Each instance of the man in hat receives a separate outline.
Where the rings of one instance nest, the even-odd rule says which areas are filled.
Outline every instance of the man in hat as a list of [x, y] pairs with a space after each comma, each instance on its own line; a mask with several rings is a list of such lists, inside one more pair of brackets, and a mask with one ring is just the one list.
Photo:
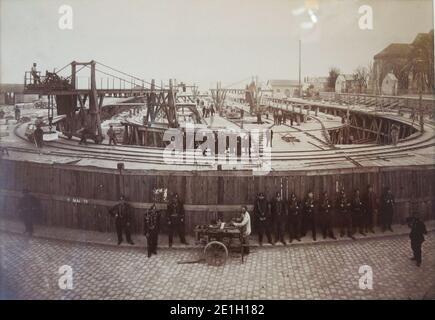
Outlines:
[[336, 201], [336, 208], [338, 216], [340, 227], [340, 237], [344, 237], [345, 233], [347, 233], [347, 236], [355, 241], [352, 231], [352, 219], [351, 204], [348, 200], [344, 189], [343, 187], [340, 191]]
[[374, 228], [374, 220], [375, 214], [377, 211], [376, 193], [373, 191], [373, 187], [372, 185], [368, 185], [367, 190], [367, 192], [364, 198], [365, 210], [363, 218], [364, 229], [365, 233], [372, 232], [370, 233], [375, 233]]
[[41, 212], [41, 208], [39, 200], [34, 197], [34, 196], [30, 194], [28, 189], [23, 189], [23, 196], [20, 201], [18, 206], [18, 210], [25, 227], [25, 233], [31, 236], [33, 233], [33, 225], [38, 216]]
[[381, 218], [382, 230], [384, 233], [387, 229], [393, 232], [392, 225], [394, 210], [395, 199], [389, 187], [386, 187], [381, 197]]
[[117, 145], [117, 139], [116, 134], [113, 128], [113, 125], [111, 124], [110, 123], [109, 128], [107, 131], [107, 135], [109, 138], [109, 145], [112, 145], [112, 142], [115, 145]]
[[126, 201], [125, 195], [120, 195], [120, 202], [109, 210], [109, 212], [115, 219], [115, 224], [117, 233], [118, 241], [119, 246], [123, 241], [123, 232], [125, 232], [127, 243], [134, 245], [134, 243], [131, 238], [131, 227], [132, 213], [133, 209]]
[[332, 227], [333, 225], [333, 218], [332, 205], [327, 192], [323, 192], [322, 196], [319, 202], [318, 215], [318, 220], [322, 234], [324, 240], [327, 236], [333, 239], [336, 239], [334, 235]]
[[180, 238], [180, 242], [186, 245], [188, 244], [185, 238], [185, 224], [184, 220], [185, 218], [184, 205], [179, 198], [177, 193], [175, 193], [169, 203], [167, 209], [167, 221], [169, 232], [168, 237], [169, 235], [169, 247], [172, 247], [173, 241], [173, 236], [174, 232], [177, 232]]
[[144, 234], [147, 239], [147, 247], [148, 259], [153, 254], [157, 254], [158, 235], [160, 226], [160, 212], [156, 208], [155, 202], [146, 212], [144, 216]]
[[361, 198], [359, 189], [355, 189], [354, 196], [351, 202], [352, 214], [352, 222], [354, 230], [352, 232], [354, 235], [358, 230], [360, 234], [364, 236], [366, 235], [364, 232], [364, 225], [363, 220], [365, 213], [365, 206]]
[[407, 223], [411, 230], [409, 235], [411, 243], [411, 248], [413, 252], [413, 256], [410, 260], [415, 260], [418, 267], [420, 267], [422, 260], [422, 254], [421, 250], [422, 244], [425, 240], [424, 236], [427, 232], [425, 224], [417, 217], [417, 213], [413, 215], [415, 216], [407, 218]]
[[309, 191], [306, 198], [305, 199], [303, 209], [303, 236], [305, 236], [308, 230], [311, 230], [312, 234], [313, 241], [316, 241], [316, 214], [317, 216], [316, 209], [316, 204], [314, 199], [314, 195], [312, 191]]
[[300, 237], [302, 232], [301, 227], [302, 215], [301, 204], [297, 197], [295, 193], [293, 192], [290, 197], [288, 205], [288, 224], [290, 243], [295, 239], [298, 241], [301, 241]]
[[276, 195], [271, 202], [271, 214], [274, 227], [275, 239], [275, 244], [279, 241], [286, 245], [285, 236], [285, 229], [288, 218], [286, 204], [282, 198], [280, 192], [277, 192]]
[[268, 203], [265, 197], [264, 193], [259, 193], [254, 205], [254, 215], [256, 223], [259, 243], [261, 247], [263, 244], [263, 235], [266, 234], [267, 239], [270, 244], [273, 244], [270, 231], [271, 224], [270, 226], [271, 219], [269, 213], [269, 208]]

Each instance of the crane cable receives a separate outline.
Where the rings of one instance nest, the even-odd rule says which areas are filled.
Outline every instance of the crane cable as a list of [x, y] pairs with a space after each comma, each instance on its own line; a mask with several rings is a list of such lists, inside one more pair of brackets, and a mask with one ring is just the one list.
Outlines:
[[[143, 79], [141, 79], [137, 77], [119, 70], [118, 70], [114, 68], [104, 64], [100, 62], [96, 62], [99, 64], [104, 67], [105, 67], [114, 71], [130, 77], [132, 78], [140, 81], [151, 85], [151, 83]], [[161, 87], [155, 84], [155, 88], [156, 87], [160, 89], [161, 89]], [[102, 72], [101, 70], [100, 72]]]

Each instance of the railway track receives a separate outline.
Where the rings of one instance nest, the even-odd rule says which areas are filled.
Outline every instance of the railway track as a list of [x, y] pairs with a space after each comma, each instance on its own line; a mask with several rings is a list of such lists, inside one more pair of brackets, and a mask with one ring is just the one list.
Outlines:
[[[271, 157], [272, 163], [282, 165], [286, 162], [300, 161], [307, 166], [313, 166], [325, 163], [351, 162], [356, 166], [360, 166], [357, 160], [372, 159], [392, 159], [412, 155], [414, 151], [435, 147], [435, 127], [432, 121], [425, 121], [426, 132], [414, 134], [402, 140], [398, 146], [384, 145], [356, 145], [337, 148], [331, 148], [326, 142], [309, 132], [325, 130], [320, 119], [316, 119], [322, 127], [321, 129], [302, 130], [298, 128], [292, 127], [294, 129], [316, 139], [323, 144], [318, 150], [278, 151], [271, 151]], [[79, 159], [100, 160], [122, 162], [129, 162], [139, 164], [146, 164], [163, 166], [166, 170], [175, 165], [165, 163], [163, 156], [163, 148], [140, 146], [130, 146], [120, 145], [116, 146], [100, 145], [93, 145], [86, 146], [78, 145], [78, 139], [69, 140], [61, 136], [60, 140], [46, 143], [46, 147], [42, 150], [42, 154]], [[185, 161], [195, 163], [188, 166], [207, 169], [211, 166], [194, 160], [194, 154], [185, 154], [174, 159], [181, 162]], [[40, 154], [33, 144], [28, 143], [29, 147], [8, 146], [9, 150], [22, 153]], [[382, 117], [401, 121], [409, 125], [418, 126], [409, 119], [389, 114], [383, 114]], [[19, 124], [14, 129], [15, 136], [23, 140], [27, 140], [24, 135], [23, 124]], [[246, 157], [240, 160], [250, 162]], [[247, 167], [253, 166], [250, 163]]]
[[[342, 161], [357, 161], [358, 159], [372, 159], [403, 156], [403, 153], [410, 152], [421, 149], [430, 148], [435, 146], [435, 136], [428, 134], [426, 138], [422, 135], [413, 139], [403, 142], [398, 147], [377, 145], [371, 146], [358, 146], [341, 149], [310, 150], [300, 151], [272, 151], [272, 163], [276, 163], [290, 161], [311, 161], [313, 164], [325, 162]], [[115, 146], [97, 145], [83, 146], [76, 144], [76, 140], [68, 140], [62, 137], [59, 141], [46, 143], [47, 147], [42, 150], [43, 154], [50, 155], [83, 159], [117, 161], [123, 161], [135, 163], [143, 163], [167, 166], [173, 166], [170, 164], [165, 164], [163, 157], [163, 149], [161, 148], [134, 146]], [[9, 150], [13, 151], [26, 153], [39, 154], [39, 150], [29, 143], [29, 148], [23, 147], [8, 147]], [[24, 140], [27, 140], [19, 131], [19, 125], [14, 130], [16, 136]], [[193, 160], [195, 156], [187, 154], [182, 158], [178, 158], [178, 160]], [[195, 167], [202, 166], [206, 168], [210, 165], [203, 165], [199, 163], [195, 163]], [[435, 130], [432, 126], [430, 129]]]

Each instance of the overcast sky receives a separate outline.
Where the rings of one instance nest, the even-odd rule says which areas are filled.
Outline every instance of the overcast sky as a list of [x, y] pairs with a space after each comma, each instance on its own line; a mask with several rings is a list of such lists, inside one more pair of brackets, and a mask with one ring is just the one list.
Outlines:
[[[81, 0], [0, 0], [0, 83], [21, 83], [25, 72], [35, 61], [42, 70], [58, 68], [74, 60], [83, 61], [96, 60], [145, 79], [166, 79], [170, 78], [199, 83], [204, 89], [217, 80], [222, 81], [223, 86], [257, 75], [263, 80], [272, 79], [298, 79], [298, 38], [302, 40], [302, 76], [326, 76], [330, 66], [338, 66], [343, 72], [350, 73], [359, 65], [367, 65], [375, 54], [392, 42], [411, 42], [418, 32], [427, 32], [434, 27], [432, 0], [266, 0]], [[358, 7], [369, 4], [373, 9], [373, 30], [361, 30], [358, 25]], [[67, 4], [73, 8], [73, 30], [59, 30], [59, 6]], [[312, 21], [307, 11], [297, 15], [297, 10], [304, 7], [313, 9], [317, 22], [312, 29], [305, 29], [301, 26]]]

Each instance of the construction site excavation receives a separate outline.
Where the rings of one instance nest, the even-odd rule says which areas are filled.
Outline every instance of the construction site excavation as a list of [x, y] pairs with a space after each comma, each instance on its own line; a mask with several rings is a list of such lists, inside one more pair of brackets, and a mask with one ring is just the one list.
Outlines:
[[[2, 164], [0, 174], [2, 204], [8, 213], [14, 210], [21, 190], [25, 187], [40, 198], [45, 208], [45, 224], [75, 228], [111, 230], [110, 217], [101, 213], [115, 204], [120, 195], [127, 195], [135, 210], [135, 228], [140, 231], [142, 213], [155, 201], [157, 192], [164, 197], [176, 192], [185, 202], [187, 231], [192, 231], [194, 226], [208, 221], [217, 214], [232, 214], [242, 205], [251, 206], [259, 191], [272, 196], [278, 191], [286, 197], [293, 192], [302, 198], [309, 190], [318, 194], [325, 190], [333, 194], [343, 187], [350, 190], [371, 185], [378, 192], [388, 185], [396, 196], [397, 209], [396, 222], [403, 222], [411, 209], [418, 208], [427, 219], [433, 215], [432, 191], [434, 144], [433, 98], [326, 92], [313, 96], [276, 97], [271, 89], [263, 85], [254, 77], [239, 87], [223, 87], [220, 82], [207, 91], [199, 92], [197, 86], [174, 79], [164, 82], [148, 81], [96, 61], [82, 62], [73, 61], [56, 72], [28, 71], [24, 76], [24, 94], [38, 96], [41, 102], [22, 104], [20, 121], [3, 116], [1, 127]], [[42, 140], [35, 133], [37, 127], [42, 129]]]

